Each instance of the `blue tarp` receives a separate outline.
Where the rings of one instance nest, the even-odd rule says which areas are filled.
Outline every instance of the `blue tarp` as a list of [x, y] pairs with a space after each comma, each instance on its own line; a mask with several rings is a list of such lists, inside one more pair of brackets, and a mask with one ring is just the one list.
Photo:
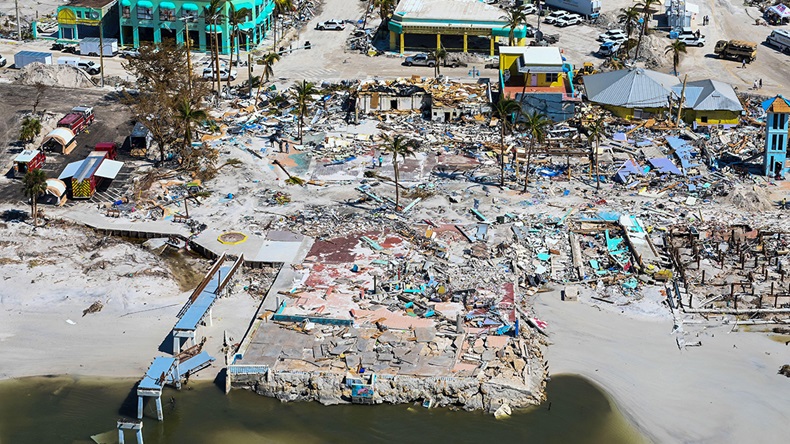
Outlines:
[[670, 136], [671, 137], [666, 137], [666, 140], [672, 150], [674, 150], [676, 155], [680, 161], [681, 167], [686, 170], [700, 165], [692, 162], [692, 159], [698, 155], [695, 148], [682, 139]]

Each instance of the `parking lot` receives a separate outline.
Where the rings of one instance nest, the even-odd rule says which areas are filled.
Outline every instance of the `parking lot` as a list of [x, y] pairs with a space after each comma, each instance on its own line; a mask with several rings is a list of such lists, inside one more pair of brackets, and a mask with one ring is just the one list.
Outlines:
[[[72, 90], [60, 88], [48, 88], [38, 110], [53, 114], [56, 121], [77, 105], [93, 106], [96, 118], [93, 124], [86, 130], [76, 136], [77, 146], [68, 156], [48, 152], [44, 170], [48, 177], [57, 177], [68, 163], [84, 159], [98, 142], [116, 142], [120, 146], [131, 131], [130, 115], [127, 108], [106, 92], [82, 89], [78, 95]], [[8, 203], [26, 202], [22, 190], [21, 180], [9, 177], [13, 165], [12, 161], [25, 147], [18, 143], [20, 123], [24, 115], [31, 111], [32, 102], [35, 92], [33, 87], [5, 84], [0, 84], [0, 95], [3, 99], [3, 105], [0, 109], [0, 156], [3, 174], [0, 178], [0, 201]], [[120, 192], [127, 184], [131, 169], [126, 164], [117, 177], [106, 190], [100, 190], [91, 201], [107, 201], [116, 199]], [[130, 161], [128, 150], [121, 149], [118, 154], [118, 161]], [[32, 144], [27, 148], [33, 148]]]

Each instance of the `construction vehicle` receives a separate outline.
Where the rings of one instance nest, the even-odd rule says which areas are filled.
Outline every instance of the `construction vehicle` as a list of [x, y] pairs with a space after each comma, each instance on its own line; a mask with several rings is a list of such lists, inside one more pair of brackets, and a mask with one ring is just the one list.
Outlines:
[[715, 46], [714, 53], [720, 58], [740, 61], [751, 62], [755, 60], [757, 55], [757, 43], [753, 42], [734, 40], [727, 41], [725, 40], [719, 40]]
[[583, 77], [586, 75], [590, 75], [595, 74], [599, 71], [593, 66], [595, 65], [591, 62], [584, 62], [583, 66], [573, 72], [573, 84], [583, 84]]

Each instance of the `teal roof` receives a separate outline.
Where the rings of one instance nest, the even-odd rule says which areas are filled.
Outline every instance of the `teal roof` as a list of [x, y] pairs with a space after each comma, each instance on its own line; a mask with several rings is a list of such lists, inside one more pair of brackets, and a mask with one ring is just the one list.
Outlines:
[[175, 4], [171, 2], [160, 2], [159, 5], [160, 8], [169, 9], [175, 9]]
[[182, 10], [192, 11], [196, 11], [198, 10], [198, 6], [196, 4], [192, 3], [186, 3], [182, 4]]

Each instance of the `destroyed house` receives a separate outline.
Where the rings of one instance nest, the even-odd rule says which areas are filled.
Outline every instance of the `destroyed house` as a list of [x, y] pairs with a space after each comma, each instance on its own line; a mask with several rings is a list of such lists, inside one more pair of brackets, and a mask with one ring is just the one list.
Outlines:
[[564, 121], [574, 116], [577, 107], [581, 102], [581, 94], [575, 90], [572, 81], [573, 66], [565, 60], [558, 47], [501, 47], [500, 52], [500, 87], [503, 95], [521, 103], [524, 113], [542, 113], [555, 122]]
[[357, 100], [357, 110], [361, 113], [369, 113], [377, 111], [392, 111], [399, 110], [418, 111], [422, 112], [430, 109], [430, 95], [421, 87], [411, 83], [394, 81], [383, 82], [374, 81], [360, 84]]

